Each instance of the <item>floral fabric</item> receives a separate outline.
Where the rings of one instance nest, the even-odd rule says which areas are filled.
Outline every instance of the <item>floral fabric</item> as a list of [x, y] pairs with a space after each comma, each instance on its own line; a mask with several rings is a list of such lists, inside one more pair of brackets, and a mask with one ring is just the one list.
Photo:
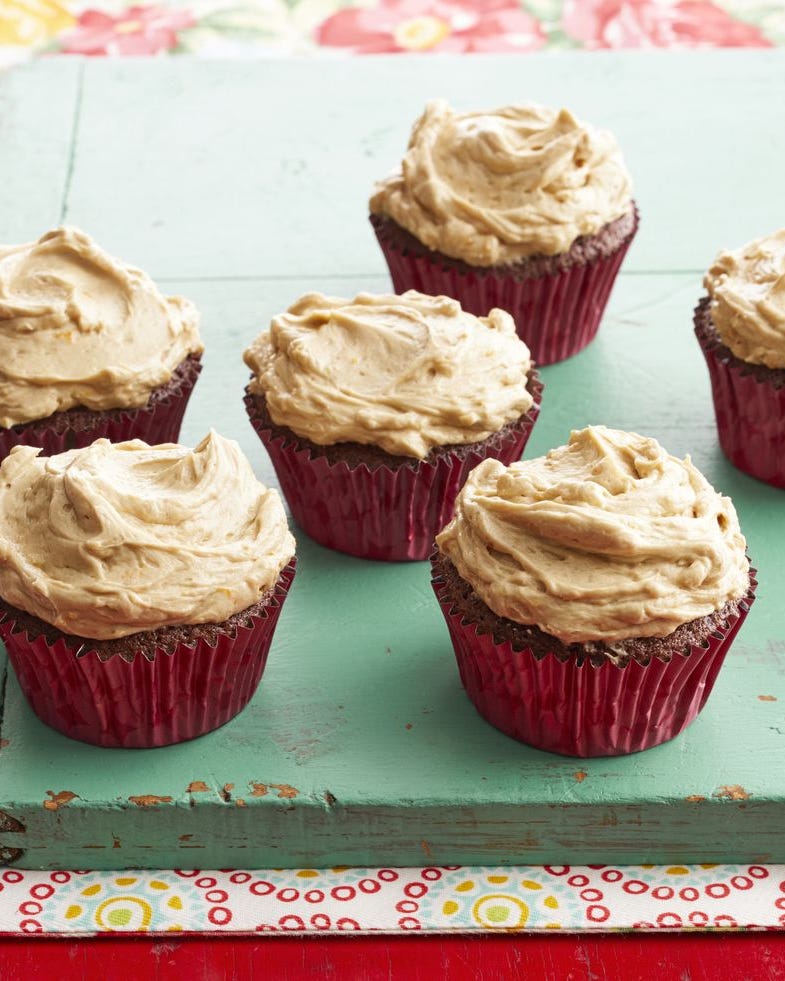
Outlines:
[[785, 4], [744, 0], [474, 0], [191, 0], [129, 4], [123, 0], [0, 0], [0, 66], [41, 54], [108, 56], [183, 54], [237, 57], [309, 52], [366, 54], [406, 52], [523, 52], [547, 49], [569, 49], [767, 47], [785, 44]]
[[785, 865], [602, 866], [448, 867], [381, 869], [347, 868], [251, 871], [45, 872], [0, 869], [0, 934], [44, 933], [65, 934], [208, 932], [226, 934], [270, 932], [328, 933], [335, 932], [411, 932], [573, 930], [773, 929], [785, 925]]

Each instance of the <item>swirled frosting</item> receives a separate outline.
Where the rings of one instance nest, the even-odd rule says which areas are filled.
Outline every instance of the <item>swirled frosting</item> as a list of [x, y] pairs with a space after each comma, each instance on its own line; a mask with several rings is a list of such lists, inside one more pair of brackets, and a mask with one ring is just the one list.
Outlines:
[[609, 132], [594, 129], [577, 121], [566, 109], [557, 110], [533, 105], [510, 106], [487, 112], [456, 113], [444, 100], [433, 100], [415, 124], [401, 167], [376, 185], [370, 204], [371, 213], [388, 216], [429, 248], [479, 267], [509, 264], [536, 254], [553, 255], [566, 252], [579, 236], [592, 234], [631, 210], [631, 182], [615, 140]]
[[115, 444], [101, 438], [86, 448], [44, 458], [36, 447], [15, 447], [0, 467], [0, 595], [5, 601], [70, 634], [103, 640], [170, 625], [220, 622], [257, 602], [261, 594], [273, 585], [295, 550], [278, 492], [260, 485], [237, 444], [212, 432], [194, 449], [174, 444], [150, 446], [138, 440]]
[[670, 455], [653, 439], [596, 426], [572, 433], [568, 444], [541, 457], [505, 467], [496, 460], [486, 460], [472, 471], [456, 502], [455, 517], [436, 539], [439, 547], [492, 612], [523, 624], [533, 624], [566, 643], [612, 642], [634, 637], [665, 637], [681, 625], [718, 610], [747, 591], [749, 574], [744, 541], [732, 502], [716, 492], [688, 459], [682, 461]]
[[719, 253], [703, 281], [711, 298], [711, 317], [722, 342], [738, 357], [745, 361], [765, 365], [771, 368], [785, 368], [785, 228], [755, 240], [736, 250]]
[[62, 227], [49, 232], [33, 243], [0, 247], [0, 426], [7, 428], [79, 406], [94, 410], [138, 407], [146, 404], [153, 389], [167, 382], [176, 368], [188, 355], [202, 353], [197, 312], [190, 302], [180, 297], [164, 297], [146, 273], [117, 261], [98, 247], [88, 235], [76, 229]]
[[360, 294], [350, 301], [316, 293], [305, 295], [271, 323], [270, 331], [261, 334], [245, 353], [245, 360], [254, 373], [249, 391], [264, 395], [272, 420], [319, 445], [349, 442], [377, 445], [390, 454], [424, 458], [434, 446], [479, 442], [525, 413], [534, 401], [526, 388], [531, 362], [527, 346], [517, 337], [512, 316], [495, 308], [483, 319], [464, 311], [456, 300], [409, 291], [400, 296]]

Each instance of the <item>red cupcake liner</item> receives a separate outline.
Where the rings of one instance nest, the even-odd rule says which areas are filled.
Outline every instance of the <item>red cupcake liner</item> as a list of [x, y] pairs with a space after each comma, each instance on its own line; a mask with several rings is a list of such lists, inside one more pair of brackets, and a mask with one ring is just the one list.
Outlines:
[[707, 301], [703, 301], [696, 310], [696, 332], [709, 371], [719, 440], [724, 453], [735, 466], [749, 475], [779, 488], [785, 488], [785, 387], [776, 388], [771, 382], [754, 374], [754, 368], [736, 357], [704, 328], [700, 321], [706, 314]]
[[295, 521], [307, 535], [325, 547], [362, 558], [386, 561], [410, 561], [426, 559], [431, 552], [435, 536], [452, 517], [455, 499], [471, 470], [486, 458], [495, 458], [508, 465], [520, 458], [538, 415], [543, 385], [532, 371], [528, 388], [534, 399], [522, 425], [496, 440], [483, 442], [481, 449], [461, 455], [457, 452], [437, 457], [434, 462], [419, 462], [392, 469], [382, 466], [371, 469], [364, 464], [353, 467], [344, 462], [331, 463], [323, 456], [313, 456], [309, 449], [271, 432], [253, 412], [253, 396], [246, 396], [245, 402], [252, 423], [271, 458], [283, 493]]
[[515, 320], [518, 334], [530, 349], [535, 364], [542, 366], [565, 360], [583, 350], [596, 336], [617, 274], [638, 226], [637, 210], [634, 229], [611, 255], [571, 266], [558, 273], [524, 278], [480, 268], [461, 269], [441, 263], [439, 259], [412, 253], [398, 246], [377, 222], [372, 224], [388, 265], [395, 292], [402, 293], [410, 289], [431, 295], [446, 295], [459, 301], [463, 309], [479, 316], [486, 316], [491, 308], [497, 307], [510, 313]]
[[73, 449], [87, 446], [98, 439], [104, 437], [115, 443], [139, 438], [150, 445], [177, 442], [186, 408], [201, 366], [197, 365], [192, 377], [184, 377], [176, 389], [172, 393], [150, 405], [128, 410], [110, 410], [105, 414], [96, 418], [96, 425], [89, 428], [41, 428], [35, 421], [10, 428], [0, 428], [0, 463], [16, 445], [41, 447], [43, 456], [51, 456]]
[[656, 746], [677, 736], [696, 718], [708, 699], [726, 655], [753, 602], [756, 587], [755, 570], [750, 570], [750, 590], [739, 605], [739, 613], [728, 618], [724, 627], [710, 636], [705, 645], [675, 652], [668, 662], [653, 657], [646, 666], [632, 659], [622, 667], [609, 661], [595, 667], [588, 658], [579, 664], [575, 657], [562, 661], [551, 653], [537, 660], [530, 649], [515, 650], [509, 642], [496, 643], [490, 634], [478, 632], [477, 626], [453, 611], [438, 578], [432, 584], [448, 627], [464, 689], [480, 714], [497, 729], [524, 743], [551, 753], [586, 758], [629, 754]]
[[220, 727], [237, 715], [250, 701], [263, 674], [276, 624], [296, 568], [294, 559], [281, 573], [263, 616], [249, 616], [247, 624], [219, 636], [215, 647], [202, 638], [193, 644], [180, 644], [171, 654], [159, 648], [151, 660], [139, 652], [130, 663], [117, 655], [103, 662], [95, 651], [77, 647], [64, 635], [51, 644], [42, 636], [32, 638], [9, 619], [0, 622], [0, 632], [21, 688], [35, 714], [47, 725], [74, 739], [103, 747], [152, 748], [187, 741]]

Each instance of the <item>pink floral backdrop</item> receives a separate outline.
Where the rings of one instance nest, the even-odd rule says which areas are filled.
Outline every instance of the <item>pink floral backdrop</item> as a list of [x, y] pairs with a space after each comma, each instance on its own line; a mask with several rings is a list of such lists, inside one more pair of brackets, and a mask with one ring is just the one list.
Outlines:
[[238, 57], [305, 52], [369, 54], [407, 52], [524, 52], [545, 49], [768, 47], [785, 44], [785, 3], [752, 2], [747, 0], [459, 0], [313, 0], [176, 0], [128, 5], [124, 0], [0, 0], [0, 65], [13, 63], [37, 54], [104, 56], [195, 54], [204, 57]]

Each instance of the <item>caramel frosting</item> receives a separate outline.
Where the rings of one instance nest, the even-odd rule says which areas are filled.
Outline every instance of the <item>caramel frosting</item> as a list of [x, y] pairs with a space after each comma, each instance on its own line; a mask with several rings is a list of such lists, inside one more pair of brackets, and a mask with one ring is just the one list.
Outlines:
[[703, 281], [711, 298], [711, 319], [722, 341], [739, 359], [776, 369], [785, 368], [785, 228], [755, 240], [736, 250], [719, 253]]
[[496, 308], [484, 319], [463, 311], [458, 301], [409, 291], [399, 296], [361, 294], [349, 300], [308, 293], [272, 321], [270, 330], [259, 336], [243, 355], [254, 376], [249, 387], [252, 394], [263, 395], [274, 422], [319, 445], [347, 442], [374, 444], [390, 454], [424, 458], [434, 446], [479, 442], [525, 413], [534, 402], [526, 387], [531, 362], [529, 350], [517, 336], [512, 316]]
[[436, 539], [439, 547], [483, 601], [496, 615], [537, 627], [567, 644], [600, 641], [608, 644], [635, 637], [664, 637], [685, 623], [717, 611], [729, 601], [741, 598], [748, 589], [749, 569], [744, 540], [732, 502], [715, 491], [688, 458], [682, 461], [668, 454], [654, 439], [597, 426], [573, 432], [567, 445], [553, 450], [543, 457], [505, 466], [487, 459], [472, 471], [456, 502], [455, 517]]
[[272, 586], [296, 550], [278, 493], [260, 484], [237, 444], [211, 431], [194, 450], [174, 443], [150, 446], [138, 440], [115, 444], [101, 438], [90, 446], [46, 458], [36, 448], [16, 446], [0, 467], [0, 595], [5, 601], [72, 635], [107, 640], [171, 625], [220, 622], [256, 603], [262, 593]]
[[401, 167], [377, 184], [369, 203], [372, 214], [388, 216], [429, 248], [478, 267], [510, 264], [537, 254], [552, 255], [566, 252], [579, 236], [589, 235], [632, 210], [631, 182], [613, 135], [578, 122], [570, 112], [531, 105], [516, 105], [485, 112], [456, 113], [444, 100], [433, 100], [415, 124]]
[[198, 330], [198, 314], [190, 302], [180, 297], [164, 297], [145, 273], [108, 256], [85, 232], [63, 226], [44, 235], [35, 243], [0, 247], [0, 427], [6, 428], [78, 406], [93, 410], [145, 406], [153, 389], [168, 382], [175, 368], [189, 355], [203, 352]]

